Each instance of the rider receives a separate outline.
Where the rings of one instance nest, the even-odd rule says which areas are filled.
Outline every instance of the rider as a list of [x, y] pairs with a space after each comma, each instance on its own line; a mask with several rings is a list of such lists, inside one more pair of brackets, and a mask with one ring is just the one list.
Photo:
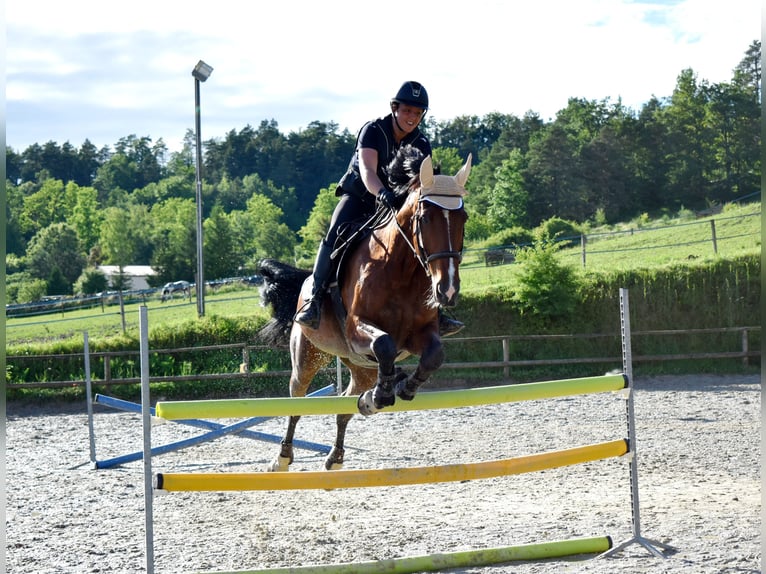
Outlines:
[[[398, 209], [393, 191], [386, 186], [387, 179], [384, 169], [395, 156], [400, 147], [408, 144], [419, 149], [426, 157], [432, 154], [430, 142], [418, 126], [428, 110], [429, 101], [427, 91], [419, 82], [406, 81], [390, 101], [391, 114], [366, 123], [360, 130], [355, 150], [346, 173], [339, 183], [336, 193], [341, 198], [334, 211], [329, 230], [319, 247], [314, 265], [312, 297], [293, 318], [297, 323], [315, 329], [319, 326], [322, 298], [329, 284], [333, 267], [330, 256], [334, 248], [338, 233], [343, 224], [363, 218], [369, 218], [375, 211], [377, 202], [390, 209]], [[439, 311], [439, 331], [442, 336], [454, 335], [463, 328], [464, 324], [446, 317]]]

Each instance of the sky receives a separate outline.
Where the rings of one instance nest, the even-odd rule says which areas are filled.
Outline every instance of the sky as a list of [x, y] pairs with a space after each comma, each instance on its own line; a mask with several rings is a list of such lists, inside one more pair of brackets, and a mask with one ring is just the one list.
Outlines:
[[618, 101], [637, 111], [653, 97], [670, 97], [681, 70], [692, 68], [700, 81], [727, 82], [753, 40], [761, 39], [761, 2], [757, 0], [504, 0], [381, 2], [374, 0], [294, 0], [266, 1], [134, 0], [119, 3], [87, 0], [26, 0], [6, 2], [6, 144], [19, 153], [34, 143], [54, 142], [79, 148], [86, 139], [101, 149], [131, 135], [164, 141], [171, 151], [179, 150], [185, 134], [195, 126], [194, 81], [191, 72], [200, 58], [214, 68], [211, 77], [201, 85], [201, 139], [224, 139], [227, 133], [274, 120], [283, 134], [300, 131], [315, 121], [334, 123], [354, 134], [364, 122], [389, 113], [388, 102], [405, 80], [417, 80], [426, 87], [431, 101], [429, 115], [438, 122], [496, 112], [521, 116], [530, 111], [550, 122], [571, 98]]

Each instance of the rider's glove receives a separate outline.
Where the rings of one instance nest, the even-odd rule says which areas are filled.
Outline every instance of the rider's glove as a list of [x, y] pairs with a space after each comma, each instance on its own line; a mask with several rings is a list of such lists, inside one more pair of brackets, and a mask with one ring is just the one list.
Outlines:
[[377, 199], [381, 204], [389, 209], [396, 210], [396, 197], [393, 191], [384, 187], [380, 189], [377, 195]]

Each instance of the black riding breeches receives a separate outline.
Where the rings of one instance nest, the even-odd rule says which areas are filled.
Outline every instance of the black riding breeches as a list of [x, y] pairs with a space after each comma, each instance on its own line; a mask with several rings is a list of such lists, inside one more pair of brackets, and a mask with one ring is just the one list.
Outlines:
[[339, 202], [334, 210], [329, 229], [326, 236], [326, 241], [329, 245], [337, 247], [339, 236], [347, 239], [348, 235], [347, 230], [352, 222], [359, 223], [371, 217], [375, 212], [376, 207], [374, 195], [367, 193], [363, 199], [351, 194], [344, 193], [341, 197]]

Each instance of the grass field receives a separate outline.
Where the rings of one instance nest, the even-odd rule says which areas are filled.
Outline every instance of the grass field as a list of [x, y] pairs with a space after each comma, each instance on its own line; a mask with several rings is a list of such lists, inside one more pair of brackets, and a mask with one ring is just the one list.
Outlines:
[[[588, 234], [585, 268], [582, 263], [582, 249], [580, 245], [562, 249], [557, 253], [561, 260], [589, 273], [604, 271], [659, 267], [686, 262], [704, 263], [705, 261], [749, 253], [761, 253], [761, 211], [759, 202], [740, 206], [732, 205], [716, 216], [689, 220], [688, 216], [672, 219], [623, 224], [609, 228], [592, 229]], [[520, 267], [513, 264], [491, 267], [486, 267], [484, 263], [484, 251], [472, 251], [468, 249], [461, 268], [461, 288], [464, 293], [476, 293], [493, 286], [514, 284]], [[711, 220], [715, 221], [717, 244], [717, 254], [713, 247]]]
[[[118, 304], [99, 308], [73, 310], [62, 313], [23, 318], [7, 318], [6, 323], [6, 348], [10, 354], [18, 354], [26, 344], [48, 341], [75, 339], [82, 342], [83, 332], [88, 331], [89, 340], [116, 336], [122, 333], [122, 316]], [[236, 317], [268, 317], [268, 310], [261, 306], [258, 288], [244, 287], [240, 290], [206, 294], [205, 300], [205, 316]], [[171, 302], [162, 303], [158, 297], [146, 301], [150, 327], [161, 325], [166, 328], [172, 328], [196, 319], [198, 315], [196, 301], [177, 299]], [[126, 331], [135, 333], [138, 329], [140, 302], [124, 305], [125, 325]]]

